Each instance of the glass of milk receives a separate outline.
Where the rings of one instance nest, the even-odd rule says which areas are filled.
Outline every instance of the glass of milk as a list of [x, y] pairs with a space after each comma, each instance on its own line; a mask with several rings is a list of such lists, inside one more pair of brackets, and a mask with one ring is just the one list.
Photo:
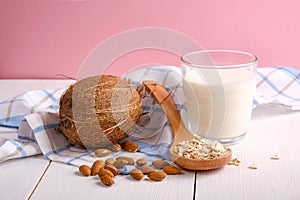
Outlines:
[[181, 57], [181, 67], [183, 76], [182, 80], [183, 90], [186, 100], [184, 103], [184, 109], [185, 113], [182, 117], [185, 124], [191, 132], [205, 138], [213, 139], [226, 144], [232, 144], [238, 142], [245, 137], [251, 117], [254, 96], [256, 91], [256, 78], [255, 76], [257, 64], [257, 59], [255, 55], [245, 52], [229, 50], [203, 50], [189, 53]]

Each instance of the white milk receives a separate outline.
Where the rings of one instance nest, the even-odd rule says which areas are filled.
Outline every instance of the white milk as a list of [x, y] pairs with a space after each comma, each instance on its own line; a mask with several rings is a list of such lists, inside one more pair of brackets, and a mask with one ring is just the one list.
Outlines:
[[[187, 117], [187, 125], [192, 132], [207, 138], [224, 139], [228, 139], [240, 136], [247, 132], [248, 125], [251, 119], [252, 107], [253, 98], [256, 90], [256, 82], [254, 74], [245, 70], [239, 69], [223, 69], [213, 70], [209, 69], [210, 72], [205, 70], [200, 73], [196, 70], [192, 70], [186, 73], [183, 82], [183, 89], [187, 99], [185, 104], [188, 110]], [[206, 79], [203, 78], [205, 75]]]

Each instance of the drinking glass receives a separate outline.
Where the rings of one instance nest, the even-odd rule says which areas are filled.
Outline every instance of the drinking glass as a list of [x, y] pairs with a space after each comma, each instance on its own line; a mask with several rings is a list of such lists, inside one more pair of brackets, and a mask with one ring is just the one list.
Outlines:
[[233, 144], [245, 137], [251, 117], [254, 96], [256, 91], [256, 77], [257, 57], [250, 53], [232, 50], [203, 50], [189, 53], [181, 57], [181, 64], [183, 89], [186, 100], [183, 105], [186, 111], [185, 117], [183, 117], [183, 121], [189, 130], [193, 133], [202, 137], [217, 140], [222, 143], [229, 144]]

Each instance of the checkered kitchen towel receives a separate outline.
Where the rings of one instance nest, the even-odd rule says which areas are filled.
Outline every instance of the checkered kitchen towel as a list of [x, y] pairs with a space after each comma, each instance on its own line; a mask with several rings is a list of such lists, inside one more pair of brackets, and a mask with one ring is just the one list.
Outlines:
[[[83, 149], [68, 142], [63, 135], [56, 130], [58, 119], [59, 99], [66, 88], [55, 90], [48, 90], [30, 91], [17, 96], [0, 103], [0, 162], [10, 159], [30, 156], [42, 153], [47, 158], [56, 161], [78, 166], [83, 164], [87, 164], [91, 165], [97, 158], [94, 156], [94, 152]], [[300, 72], [296, 69], [285, 67], [267, 67], [258, 69], [257, 84], [257, 95], [254, 101], [254, 107], [263, 104], [270, 104], [279, 105], [291, 110], [300, 110]], [[172, 142], [172, 130], [160, 106], [151, 97], [144, 97], [143, 108], [144, 112], [150, 113], [150, 122], [145, 126], [136, 128], [130, 138], [139, 143], [139, 153], [131, 154], [123, 151], [111, 154], [113, 157], [130, 154], [136, 158], [146, 158], [150, 161], [159, 157], [168, 159], [168, 151], [169, 147]], [[132, 80], [137, 86], [141, 85], [142, 80], [154, 80], [164, 85], [171, 93], [178, 108], [181, 109], [181, 100], [184, 96], [182, 91], [180, 70], [175, 67], [160, 66], [141, 69], [128, 73], [125, 77]], [[120, 171], [125, 174], [129, 172], [131, 168], [127, 166]]]

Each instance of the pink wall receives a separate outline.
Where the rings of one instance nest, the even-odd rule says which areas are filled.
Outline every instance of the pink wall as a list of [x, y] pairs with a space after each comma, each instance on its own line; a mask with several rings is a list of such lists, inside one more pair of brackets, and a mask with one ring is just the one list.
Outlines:
[[[238, 49], [255, 53], [259, 58], [259, 66], [276, 65], [283, 65], [295, 67], [300, 69], [300, 57], [299, 52], [300, 38], [300, 27], [299, 23], [300, 15], [300, 3], [296, 0], [228, 0], [224, 1], [216, 0], [181, 1], [169, 0], [153, 0], [149, 1], [143, 0], [121, 1], [115, 0], [107, 1], [103, 0], [99, 1], [53, 1], [49, 0], [29, 1], [15, 0], [9, 1], [1, 0], [0, 5], [0, 78], [60, 78], [56, 74], [63, 74], [75, 77], [80, 66], [87, 54], [98, 44], [109, 37], [122, 31], [140, 27], [161, 27], [176, 30], [192, 37], [206, 49]], [[142, 63], [153, 62], [178, 65], [178, 58], [174, 56], [164, 56], [157, 52], [146, 51], [144, 56], [129, 55], [129, 59], [124, 59], [124, 62], [116, 61], [114, 71], [118, 67], [129, 68], [129, 65], [138, 65]]]

